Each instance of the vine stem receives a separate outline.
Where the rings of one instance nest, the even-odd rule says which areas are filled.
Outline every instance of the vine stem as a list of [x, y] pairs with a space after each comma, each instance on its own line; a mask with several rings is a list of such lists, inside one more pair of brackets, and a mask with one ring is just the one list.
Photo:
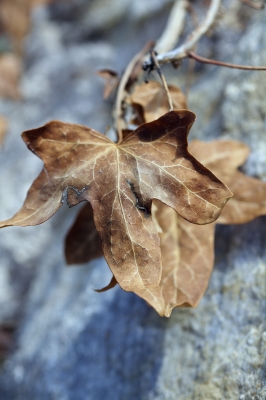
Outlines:
[[[192, 51], [194, 47], [202, 36], [208, 32], [214, 22], [220, 8], [221, 4], [221, 0], [212, 0], [209, 8], [205, 18], [201, 24], [195, 29], [182, 45], [178, 47], [171, 51], [161, 54], [157, 55], [157, 60], [159, 64], [162, 64], [170, 62], [175, 62], [187, 57], [188, 52]], [[145, 62], [143, 66], [144, 70], [152, 67], [151, 60]]]
[[224, 62], [210, 59], [200, 56], [197, 54], [191, 51], [186, 55], [191, 58], [197, 61], [202, 63], [215, 65], [220, 66], [237, 69], [248, 70], [259, 70], [261, 71], [266, 70], [266, 66], [248, 66], [235, 64], [229, 63]]
[[[182, 32], [185, 20], [187, 9], [189, 5], [188, 0], [177, 0], [171, 10], [166, 27], [156, 45], [156, 51], [164, 52], [171, 50], [179, 38]], [[121, 143], [123, 136], [122, 130], [123, 116], [122, 106], [125, 95], [126, 87], [136, 66], [140, 61], [143, 62], [144, 57], [150, 50], [154, 46], [154, 42], [148, 42], [140, 52], [133, 57], [127, 66], [122, 76], [118, 87], [114, 111], [114, 116], [117, 134], [118, 138], [117, 143]], [[167, 87], [166, 83], [165, 81], [164, 87]], [[171, 99], [170, 98], [169, 107], [171, 103]], [[164, 78], [160, 78], [165, 80]]]
[[123, 116], [122, 109], [122, 105], [125, 93], [125, 89], [133, 71], [136, 66], [142, 59], [145, 54], [154, 46], [154, 42], [147, 42], [147, 43], [140, 52], [135, 55], [131, 60], [127, 66], [122, 76], [118, 87], [115, 105], [115, 109], [114, 113], [115, 113], [116, 128], [118, 139], [117, 143], [119, 144], [123, 140], [122, 125]]
[[185, 19], [190, 3], [186, 0], [179, 0], [174, 3], [172, 8], [165, 28], [160, 38], [156, 42], [155, 48], [155, 52], [158, 54], [167, 52], [173, 49], [177, 42], [183, 30]]

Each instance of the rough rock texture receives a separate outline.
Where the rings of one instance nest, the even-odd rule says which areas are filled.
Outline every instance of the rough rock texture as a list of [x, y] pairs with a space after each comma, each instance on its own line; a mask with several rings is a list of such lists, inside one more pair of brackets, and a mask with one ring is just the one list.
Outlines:
[[[0, 231], [0, 321], [19, 320], [16, 349], [3, 366], [0, 377], [0, 399], [7, 400], [85, 400], [118, 400], [122, 399], [165, 400], [266, 400], [266, 251], [265, 247], [266, 217], [261, 217], [248, 224], [236, 226], [218, 226], [216, 234], [216, 264], [207, 293], [197, 309], [176, 309], [169, 320], [161, 318], [139, 298], [118, 288], [102, 294], [95, 293], [92, 289], [104, 286], [110, 280], [110, 273], [103, 259], [81, 266], [66, 268], [63, 255], [63, 239], [79, 207], [69, 210], [65, 205], [53, 218], [41, 226], [29, 228], [9, 228]], [[94, 69], [106, 67], [122, 70], [131, 56], [149, 39], [158, 37], [165, 21], [168, 2], [149, 1], [149, 14], [141, 1], [100, 1], [79, 1], [38, 9], [33, 16], [34, 25], [26, 45], [26, 70], [21, 84], [24, 100], [19, 104], [0, 100], [0, 113], [9, 116], [10, 131], [0, 155], [0, 219], [8, 218], [20, 207], [31, 182], [41, 167], [41, 162], [26, 149], [19, 136], [20, 132], [40, 125], [53, 118], [85, 124], [101, 131], [110, 123], [111, 104], [102, 102], [102, 81], [94, 76]], [[198, 116], [190, 137], [199, 139], [226, 138], [239, 139], [250, 145], [252, 153], [243, 170], [250, 175], [266, 180], [266, 73], [225, 70], [210, 66], [197, 66], [189, 98], [189, 106]], [[231, 11], [223, 20], [212, 38], [203, 40], [199, 48], [201, 54], [245, 64], [266, 64], [266, 11], [253, 12], [236, 1], [230, 3]], [[185, 70], [174, 74], [169, 68], [170, 80], [184, 85]], [[119, 13], [111, 12], [96, 18], [100, 11], [113, 6], [118, 8]]]

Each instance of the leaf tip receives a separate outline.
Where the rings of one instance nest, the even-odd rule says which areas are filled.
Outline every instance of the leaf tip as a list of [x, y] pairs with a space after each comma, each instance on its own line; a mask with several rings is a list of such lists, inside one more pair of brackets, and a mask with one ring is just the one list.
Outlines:
[[94, 291], [99, 293], [107, 291], [111, 289], [116, 286], [118, 282], [117, 281], [114, 275], [113, 275], [109, 284], [106, 286], [100, 289], [93, 289]]

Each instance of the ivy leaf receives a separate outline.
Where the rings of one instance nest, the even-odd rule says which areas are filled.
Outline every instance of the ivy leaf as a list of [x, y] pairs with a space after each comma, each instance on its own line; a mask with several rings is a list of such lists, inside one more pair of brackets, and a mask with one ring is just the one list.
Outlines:
[[103, 255], [102, 248], [101, 240], [99, 235], [96, 229], [95, 224], [93, 218], [93, 211], [90, 203], [87, 203], [86, 206], [81, 209], [73, 225], [69, 231], [65, 240], [65, 256], [68, 264], [78, 264], [82, 263], [87, 262]]
[[104, 69], [97, 71], [97, 75], [104, 79], [105, 81], [105, 83], [103, 97], [105, 99], [109, 98], [109, 97], [113, 91], [118, 85], [120, 79], [118, 75], [115, 71], [108, 69]]
[[0, 227], [14, 225], [23, 226], [40, 224], [52, 216], [60, 207], [65, 199], [69, 206], [73, 206], [83, 201], [89, 201], [93, 209], [95, 225], [101, 237], [104, 255], [115, 278], [121, 287], [127, 291], [133, 291], [148, 301], [157, 310], [160, 315], [164, 315], [165, 308], [160, 286], [162, 268], [159, 237], [151, 217], [152, 199], [156, 198], [171, 207], [184, 218], [193, 223], [202, 224], [209, 223], [217, 219], [223, 206], [231, 195], [229, 189], [187, 152], [187, 134], [195, 119], [195, 115], [191, 111], [184, 110], [179, 112], [172, 111], [155, 121], [143, 125], [130, 134], [118, 145], [103, 135], [87, 127], [54, 121], [40, 128], [25, 132], [22, 137], [31, 150], [44, 161], [44, 169], [32, 185], [22, 208], [13, 218], [0, 223]]
[[[140, 113], [139, 106], [142, 110], [143, 116], [145, 122], [150, 122], [158, 118], [167, 113], [169, 109], [169, 105], [165, 90], [163, 86], [157, 82], [151, 81], [147, 84], [143, 83], [135, 87], [135, 89], [127, 101], [132, 104], [136, 111]], [[171, 85], [167, 85], [172, 99], [174, 111], [175, 110], [187, 109], [187, 103], [186, 98], [182, 91], [178, 87]]]
[[193, 140], [189, 145], [189, 151], [227, 185], [234, 194], [223, 210], [223, 211], [217, 222], [221, 224], [237, 224], [246, 223], [261, 215], [266, 215], [266, 183], [257, 179], [248, 176], [238, 170], [238, 167], [242, 166], [248, 157], [250, 150], [248, 146], [241, 142], [229, 140], [223, 141], [218, 140], [206, 143], [198, 140]]
[[153, 216], [160, 238], [163, 269], [161, 283], [162, 292], [165, 303], [165, 315], [169, 317], [173, 308], [183, 306], [196, 307], [203, 296], [208, 285], [214, 262], [214, 243], [215, 227], [216, 223], [225, 224], [239, 224], [248, 222], [261, 215], [266, 215], [266, 183], [241, 173], [238, 169], [246, 160], [250, 151], [244, 143], [230, 140], [224, 141], [203, 142], [195, 139], [189, 145], [189, 151], [226, 184], [234, 194], [230, 201], [225, 206], [219, 218], [214, 223], [202, 226], [193, 225], [176, 214], [174, 210], [157, 200], [154, 201], [154, 207]]
[[215, 223], [204, 225], [198, 225], [192, 224], [180, 217], [174, 210], [158, 200], [154, 200], [152, 210], [153, 219], [157, 229], [160, 239], [163, 270], [160, 284], [165, 304], [165, 316], [169, 317], [174, 307], [196, 307], [206, 291], [211, 273], [213, 268], [214, 258], [214, 237]]
[[[206, 290], [213, 267], [214, 259], [214, 235], [215, 223], [203, 225], [192, 224], [182, 218], [170, 207], [155, 199], [152, 204], [152, 218], [160, 239], [160, 246], [163, 270], [160, 284], [165, 308], [164, 315], [169, 317], [174, 307], [196, 307], [204, 294]], [[65, 251], [68, 264], [85, 263], [95, 258], [98, 251], [98, 257], [103, 255], [102, 249], [99, 245], [99, 237], [90, 212], [90, 205], [86, 204], [79, 214], [70, 231], [65, 244]], [[102, 291], [108, 290], [114, 286], [109, 284]], [[72, 233], [77, 232], [78, 242]]]
[[[223, 141], [203, 142], [195, 140], [189, 144], [189, 151], [203, 162], [233, 190], [234, 196], [225, 206], [218, 220], [213, 223], [205, 225], [198, 225], [192, 224], [180, 217], [174, 210], [158, 200], [153, 200], [152, 211], [153, 222], [159, 235], [163, 270], [160, 284], [165, 305], [165, 315], [169, 317], [174, 307], [196, 307], [204, 294], [208, 285], [214, 262], [214, 243], [215, 227], [216, 223], [229, 224], [235, 224], [248, 222], [260, 215], [266, 214], [266, 183], [241, 173], [237, 168], [244, 163], [249, 153], [249, 149], [244, 143], [233, 141]], [[86, 237], [95, 237], [96, 230], [92, 220], [82, 221], [83, 237], [79, 239], [86, 243]], [[94, 248], [91, 241], [89, 247], [85, 248], [78, 262], [85, 262], [91, 259], [90, 248]], [[80, 218], [74, 224], [78, 232]], [[93, 245], [97, 247], [97, 243], [95, 240]], [[86, 204], [85, 208], [90, 207]]]

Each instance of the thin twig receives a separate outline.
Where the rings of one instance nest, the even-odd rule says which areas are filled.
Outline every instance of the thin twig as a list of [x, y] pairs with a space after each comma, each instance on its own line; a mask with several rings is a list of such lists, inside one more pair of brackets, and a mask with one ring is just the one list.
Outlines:
[[142, 58], [150, 49], [151, 45], [151, 42], [148, 42], [139, 53], [138, 53], [132, 58], [124, 72], [122, 76], [118, 87], [115, 106], [115, 114], [116, 128], [118, 139], [117, 143], [121, 143], [123, 139], [122, 127], [121, 125], [123, 117], [122, 114], [122, 105], [125, 93], [125, 89], [127, 84], [136, 65]]
[[[196, 61], [192, 59], [189, 59], [188, 65], [187, 76], [185, 82], [185, 95], [187, 99], [189, 95], [189, 91], [192, 84], [193, 76], [194, 68], [195, 70]], [[191, 3], [189, 3], [188, 12], [190, 13], [193, 25], [193, 30], [199, 23], [198, 16], [194, 8]], [[195, 52], [197, 49], [198, 43], [197, 43], [194, 48]]]
[[158, 54], [167, 52], [173, 49], [177, 42], [183, 30], [185, 19], [189, 5], [189, 2], [186, 0], [180, 0], [175, 2], [174, 6], [172, 8], [165, 28], [161, 36], [156, 43], [155, 50]]
[[199, 23], [199, 21], [197, 13], [195, 9], [191, 3], [189, 3], [187, 9], [188, 12], [190, 13], [193, 25], [194, 25], [194, 27], [198, 25]]
[[224, 62], [210, 59], [200, 56], [195, 53], [191, 51], [192, 52], [188, 52], [188, 57], [192, 58], [197, 61], [202, 63], [215, 65], [220, 66], [237, 69], [248, 70], [257, 70], [261, 71], [266, 70], [266, 66], [247, 66], [229, 63]]
[[167, 97], [169, 105], [169, 110], [172, 111], [173, 111], [173, 104], [168, 87], [166, 80], [161, 70], [160, 66], [157, 61], [156, 56], [153, 50], [149, 53], [151, 54], [151, 58], [153, 63], [156, 67], [158, 73], [162, 81], [164, 88], [166, 92]]
[[260, 4], [252, 2], [254, 1], [248, 0], [241, 0], [241, 2], [249, 6], [254, 9], [258, 10], [262, 10], [264, 8], [264, 4], [260, 3]]
[[[182, 45], [171, 51], [157, 56], [157, 60], [159, 64], [163, 64], [169, 62], [174, 62], [186, 57], [188, 52], [193, 50], [194, 47], [199, 40], [211, 27], [214, 22], [218, 12], [221, 4], [221, 0], [212, 0], [206, 16], [203, 22], [196, 28]], [[143, 68], [147, 69], [152, 66], [151, 61], [144, 62]]]

